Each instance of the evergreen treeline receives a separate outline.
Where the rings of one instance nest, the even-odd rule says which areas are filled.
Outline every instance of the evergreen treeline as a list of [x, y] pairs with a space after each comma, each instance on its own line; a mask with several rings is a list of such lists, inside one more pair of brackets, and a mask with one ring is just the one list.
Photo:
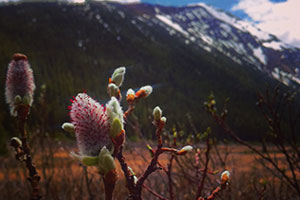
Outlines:
[[[130, 87], [135, 89], [144, 84], [151, 84], [154, 88], [154, 94], [136, 109], [136, 115], [142, 123], [141, 127], [144, 135], [150, 139], [153, 132], [149, 115], [153, 107], [159, 103], [168, 118], [169, 127], [175, 126], [192, 134], [191, 125], [187, 113], [190, 117], [198, 130], [205, 130], [210, 123], [210, 119], [203, 109], [203, 103], [212, 91], [220, 105], [230, 96], [229, 111], [229, 124], [245, 139], [256, 139], [264, 129], [264, 121], [255, 105], [257, 91], [264, 91], [268, 85], [272, 87], [277, 83], [250, 66], [241, 66], [222, 56], [215, 53], [209, 53], [192, 44], [187, 45], [180, 38], [170, 37], [168, 33], [154, 24], [151, 28], [135, 19], [142, 13], [129, 7], [117, 5], [118, 9], [112, 10], [107, 8], [106, 4], [94, 2], [88, 5], [81, 5], [54, 3], [27, 3], [15, 5], [0, 6], [0, 78], [2, 85], [0, 89], [1, 106], [0, 124], [0, 138], [13, 135], [14, 125], [8, 111], [4, 96], [5, 77], [8, 63], [15, 52], [23, 53], [27, 55], [33, 69], [37, 88], [35, 95], [34, 108], [31, 115], [31, 123], [38, 125], [43, 117], [48, 131], [52, 134], [59, 131], [62, 123], [69, 120], [67, 107], [72, 96], [84, 90], [103, 104], [107, 102], [106, 87], [108, 78], [117, 66], [127, 66], [125, 83], [122, 87], [124, 93]], [[42, 109], [38, 99], [42, 84], [46, 85], [45, 101], [47, 107]], [[120, 13], [121, 10], [125, 15], [124, 19]]]

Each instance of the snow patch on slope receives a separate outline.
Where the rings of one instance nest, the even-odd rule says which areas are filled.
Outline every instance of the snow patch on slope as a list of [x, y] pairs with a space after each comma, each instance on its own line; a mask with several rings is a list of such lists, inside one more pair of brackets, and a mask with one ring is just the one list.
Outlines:
[[288, 86], [292, 83], [294, 82], [295, 83], [299, 85], [300, 85], [300, 79], [294, 75], [283, 71], [276, 67], [275, 67], [271, 74], [272, 74], [273, 78], [277, 79], [279, 81]]
[[175, 23], [172, 21], [167, 17], [163, 15], [156, 14], [156, 18], [157, 18], [161, 21], [167, 25], [171, 27], [177, 31], [185, 35], [186, 36], [190, 35], [188, 33], [188, 32], [185, 31], [179, 24]]
[[201, 33], [199, 33], [200, 36], [202, 40], [210, 45], [214, 44], [213, 43], [213, 39], [207, 35], [205, 35]]
[[259, 48], [253, 49], [253, 53], [256, 58], [258, 58], [258, 60], [261, 60], [259, 61], [265, 65], [268, 64], [266, 62], [266, 58], [260, 46]]
[[249, 22], [243, 21], [231, 16], [224, 12], [216, 9], [203, 3], [196, 3], [198, 4], [193, 4], [187, 5], [191, 7], [199, 6], [204, 8], [212, 15], [216, 18], [229, 24], [232, 26], [245, 32], [247, 31], [261, 40], [267, 40], [271, 39], [270, 34], [267, 33], [262, 31]]
[[275, 41], [271, 41], [273, 42], [266, 42], [262, 43], [262, 45], [268, 48], [271, 48], [275, 50], [282, 50], [282, 47], [286, 46], [281, 42]]

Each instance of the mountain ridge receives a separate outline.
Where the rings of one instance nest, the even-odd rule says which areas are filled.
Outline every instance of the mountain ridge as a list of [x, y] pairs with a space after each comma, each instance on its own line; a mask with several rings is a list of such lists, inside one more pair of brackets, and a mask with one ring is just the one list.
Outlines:
[[[174, 30], [182, 34], [187, 43], [195, 43], [204, 49], [210, 52], [214, 50], [220, 52], [229, 57], [234, 61], [240, 64], [248, 63], [255, 66], [259, 70], [264, 72], [286, 85], [294, 87], [299, 87], [300, 81], [299, 67], [300, 59], [300, 49], [283, 43], [276, 36], [262, 31], [254, 26], [254, 25], [231, 16], [222, 11], [219, 11], [205, 4], [198, 4], [193, 6], [181, 7], [170, 7], [158, 6], [154, 7], [155, 12], [151, 14], [167, 26], [166, 29], [173, 36]], [[136, 5], [142, 7], [142, 4]]]
[[[229, 57], [217, 51], [211, 53], [194, 43], [187, 44], [185, 39], [176, 33], [170, 36], [170, 30], [157, 18], [146, 17], [156, 8], [149, 5], [143, 4], [143, 9], [135, 9], [142, 4], [125, 5], [103, 2], [93, 2], [86, 4], [66, 4], [65, 3], [27, 3], [16, 5], [0, 6], [0, 40], [2, 44], [0, 51], [2, 55], [0, 59], [1, 68], [0, 79], [4, 83], [7, 65], [13, 53], [21, 52], [27, 55], [34, 71], [37, 88], [35, 100], [36, 104], [42, 83], [47, 85], [48, 127], [48, 132], [56, 132], [60, 130], [60, 124], [68, 120], [67, 107], [69, 103], [68, 99], [85, 89], [89, 95], [104, 103], [108, 100], [106, 93], [107, 80], [113, 69], [119, 66], [128, 66], [123, 91], [130, 87], [137, 88], [145, 84], [154, 85], [154, 93], [143, 103], [137, 106], [136, 115], [141, 121], [142, 131], [146, 137], [151, 137], [151, 124], [148, 119], [154, 106], [160, 105], [168, 119], [169, 127], [175, 126], [179, 129], [185, 130], [187, 134], [192, 134], [192, 128], [186, 114], [190, 115], [199, 131], [203, 130], [212, 123], [203, 109], [203, 103], [212, 91], [220, 103], [230, 96], [229, 117], [230, 125], [246, 139], [257, 139], [265, 127], [258, 110], [255, 106], [257, 91], [263, 91], [269, 86], [274, 87], [278, 83], [265, 73], [262, 73], [252, 65], [248, 63], [241, 65], [235, 62]], [[14, 128], [7, 122], [11, 119], [7, 113], [7, 106], [1, 96], [1, 116], [0, 121], [5, 132], [9, 132]], [[32, 124], [38, 117], [38, 105], [32, 115]], [[283, 91], [289, 89], [282, 84]], [[2, 87], [0, 93], [4, 94]]]

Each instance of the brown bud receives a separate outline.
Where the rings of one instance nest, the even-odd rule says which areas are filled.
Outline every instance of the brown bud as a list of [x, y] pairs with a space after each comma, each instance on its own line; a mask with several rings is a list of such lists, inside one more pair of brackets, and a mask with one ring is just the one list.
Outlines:
[[13, 56], [13, 60], [17, 61], [22, 60], [27, 60], [27, 56], [23, 54], [19, 53], [15, 53]]

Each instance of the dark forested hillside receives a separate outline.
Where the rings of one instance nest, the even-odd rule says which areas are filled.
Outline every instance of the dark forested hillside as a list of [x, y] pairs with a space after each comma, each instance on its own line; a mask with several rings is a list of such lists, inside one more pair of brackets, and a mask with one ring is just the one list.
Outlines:
[[[125, 92], [129, 87], [136, 88], [145, 84], [151, 84], [154, 88], [153, 94], [142, 106], [138, 106], [136, 114], [142, 121], [142, 130], [145, 135], [150, 138], [151, 121], [147, 117], [154, 105], [160, 104], [168, 118], [168, 127], [175, 125], [191, 133], [187, 116], [188, 112], [199, 131], [205, 129], [210, 121], [203, 108], [203, 103], [208, 95], [213, 92], [220, 104], [228, 97], [230, 98], [229, 109], [229, 122], [235, 130], [245, 138], [254, 139], [264, 130], [262, 118], [255, 105], [257, 91], [264, 91], [267, 86], [274, 87], [277, 82], [251, 67], [234, 63], [228, 58], [219, 54], [211, 54], [192, 44], [187, 44], [179, 38], [170, 36], [164, 29], [154, 24], [150, 26], [137, 19], [145, 12], [134, 7], [116, 4], [94, 2], [89, 4], [31, 3], [16, 4], [0, 6], [0, 64], [1, 68], [0, 77], [1, 82], [0, 93], [1, 102], [0, 129], [2, 135], [12, 135], [11, 131], [13, 126], [4, 97], [5, 76], [8, 64], [14, 52], [20, 52], [26, 54], [33, 69], [37, 87], [33, 111], [31, 117], [31, 123], [36, 123], [41, 117], [45, 117], [50, 134], [60, 130], [61, 123], [68, 120], [68, 112], [69, 98], [86, 89], [88, 94], [104, 104], [108, 99], [106, 93], [106, 86], [108, 79], [114, 68], [121, 66], [127, 66], [126, 80], [122, 88]], [[42, 84], [46, 84], [46, 103], [47, 107], [42, 114], [38, 102], [38, 98]]]

